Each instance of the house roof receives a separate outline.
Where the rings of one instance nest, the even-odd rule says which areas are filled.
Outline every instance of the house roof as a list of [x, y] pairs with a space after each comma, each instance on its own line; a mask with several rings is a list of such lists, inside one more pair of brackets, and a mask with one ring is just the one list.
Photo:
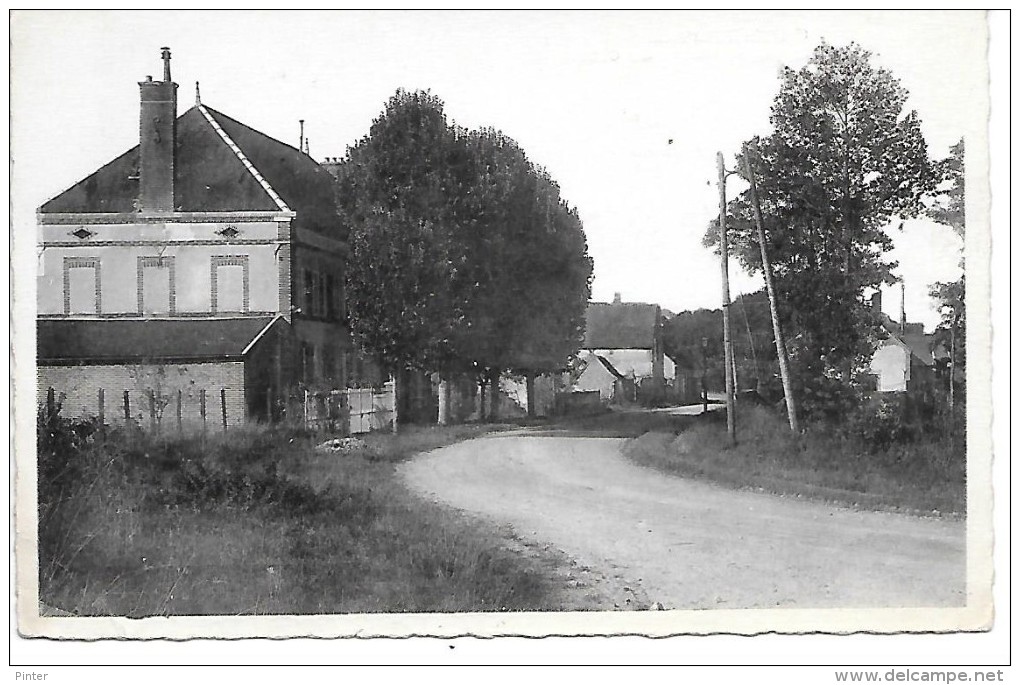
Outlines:
[[614, 376], [618, 378], [623, 379], [624, 375], [620, 373], [610, 361], [603, 356], [599, 355], [595, 355], [598, 361]]
[[103, 319], [94, 320], [42, 319], [37, 323], [37, 356], [39, 364], [128, 363], [133, 362], [239, 360], [260, 334], [282, 318], [278, 316], [205, 319], [147, 319], [143, 320]]
[[929, 336], [923, 334], [911, 334], [907, 334], [897, 336], [908, 348], [912, 354], [928, 367], [934, 365], [934, 358], [930, 346]]
[[[251, 211], [295, 211], [294, 226], [341, 238], [337, 213], [333, 177], [308, 155], [205, 105], [196, 105], [177, 118], [174, 201], [175, 210], [185, 212]], [[139, 149], [137, 145], [40, 207], [40, 213], [120, 213], [137, 211], [136, 203], [139, 190]]]
[[660, 309], [657, 305], [641, 303], [589, 303], [587, 310], [584, 349], [653, 349], [655, 331], [660, 314]]
[[927, 366], [931, 366], [935, 363], [931, 347], [932, 336], [923, 332], [923, 324], [906, 322], [905, 333], [900, 333], [900, 324], [884, 313], [880, 322], [888, 337], [904, 346], [922, 363]]

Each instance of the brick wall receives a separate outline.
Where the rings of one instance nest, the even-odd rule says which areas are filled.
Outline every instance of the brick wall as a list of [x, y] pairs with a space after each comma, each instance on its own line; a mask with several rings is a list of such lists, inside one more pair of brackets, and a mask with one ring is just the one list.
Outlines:
[[152, 425], [154, 414], [159, 427], [176, 429], [179, 398], [181, 425], [193, 428], [202, 426], [202, 389], [205, 393], [206, 426], [211, 429], [222, 428], [221, 390], [225, 390], [227, 425], [231, 426], [243, 423], [246, 417], [243, 362], [214, 362], [153, 365], [40, 366], [37, 370], [38, 403], [45, 403], [48, 388], [53, 387], [57, 400], [63, 395], [61, 415], [68, 418], [99, 416], [99, 389], [104, 389], [104, 421], [111, 425], [123, 424], [125, 419], [124, 392], [128, 390], [130, 418], [146, 429]]

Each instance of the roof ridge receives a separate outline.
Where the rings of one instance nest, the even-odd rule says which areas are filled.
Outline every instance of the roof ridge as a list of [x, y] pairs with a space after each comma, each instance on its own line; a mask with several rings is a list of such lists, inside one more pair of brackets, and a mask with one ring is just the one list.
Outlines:
[[209, 111], [205, 105], [199, 104], [195, 106], [203, 115], [215, 131], [228, 146], [251, 174], [278, 206], [281, 211], [292, 211], [279, 195], [265, 179], [240, 148], [219, 124]]

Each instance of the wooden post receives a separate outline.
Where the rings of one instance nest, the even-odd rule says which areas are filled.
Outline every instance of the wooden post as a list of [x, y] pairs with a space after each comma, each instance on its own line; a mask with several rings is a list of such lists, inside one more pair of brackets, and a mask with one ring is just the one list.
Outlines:
[[131, 417], [129, 391], [125, 390], [123, 393], [123, 404], [125, 423], [126, 424], [130, 423]]
[[722, 289], [723, 301], [722, 305], [723, 321], [724, 357], [724, 368], [727, 414], [727, 434], [731, 444], [736, 444], [736, 428], [733, 380], [733, 357], [729, 315], [730, 297], [728, 271], [728, 243], [726, 223], [726, 204], [725, 183], [726, 175], [724, 164], [723, 154], [719, 151], [717, 155], [719, 203], [719, 222], [721, 262]]
[[105, 394], [103, 388], [98, 388], [98, 417], [100, 429], [104, 428], [105, 422]]
[[52, 420], [56, 412], [55, 390], [52, 386], [47, 389], [46, 400], [46, 410], [47, 420]]
[[182, 411], [183, 395], [182, 390], [179, 389], [177, 392], [176, 414], [177, 424], [177, 428], [180, 433], [183, 429]]
[[222, 423], [223, 430], [226, 431], [227, 427], [227, 418], [226, 395], [226, 388], [221, 388], [220, 392]]
[[203, 431], [207, 428], [206, 390], [204, 388], [200, 390], [200, 412], [202, 421]]
[[761, 253], [763, 269], [770, 306], [770, 310], [774, 332], [774, 336], [788, 413], [788, 420], [792, 432], [800, 433], [796, 404], [793, 392], [788, 363], [787, 352], [779, 320], [774, 287], [770, 264], [766, 248], [766, 241], [760, 205], [757, 193], [755, 178], [752, 172], [748, 159], [749, 149], [744, 154], [745, 174], [750, 185], [750, 192]]
[[526, 375], [526, 388], [527, 414], [529, 418], [534, 418], [537, 414], [535, 404], [535, 384], [536, 378], [534, 372], [528, 371]]
[[154, 393], [153, 389], [148, 391], [149, 401], [150, 426], [153, 431], [157, 430], [156, 429], [156, 423], [155, 400]]

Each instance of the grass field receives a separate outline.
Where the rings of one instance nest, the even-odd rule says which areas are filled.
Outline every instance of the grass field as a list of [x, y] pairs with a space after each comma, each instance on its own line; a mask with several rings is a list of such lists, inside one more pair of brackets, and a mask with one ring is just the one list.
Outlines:
[[814, 498], [867, 508], [904, 511], [913, 513], [960, 516], [966, 512], [966, 459], [942, 441], [933, 440], [897, 445], [871, 452], [857, 443], [841, 439], [816, 427], [797, 437], [791, 434], [782, 416], [764, 407], [748, 407], [739, 413], [738, 445], [728, 446], [724, 411], [701, 417], [689, 417], [692, 421], [673, 430], [653, 429], [631, 440], [624, 451], [634, 462], [675, 475], [704, 479], [731, 487], [752, 489], [786, 495]]
[[40, 599], [45, 605], [77, 615], [233, 615], [368, 612], [509, 611], [546, 608], [556, 605], [547, 567], [562, 560], [515, 553], [505, 547], [505, 533], [409, 495], [395, 475], [394, 465], [410, 455], [492, 430], [492, 426], [414, 429], [400, 435], [369, 435], [364, 444], [342, 454], [318, 452], [309, 436], [257, 428], [241, 429], [218, 435], [163, 438], [119, 431], [106, 437], [70, 432], [65, 425], [40, 431]]

